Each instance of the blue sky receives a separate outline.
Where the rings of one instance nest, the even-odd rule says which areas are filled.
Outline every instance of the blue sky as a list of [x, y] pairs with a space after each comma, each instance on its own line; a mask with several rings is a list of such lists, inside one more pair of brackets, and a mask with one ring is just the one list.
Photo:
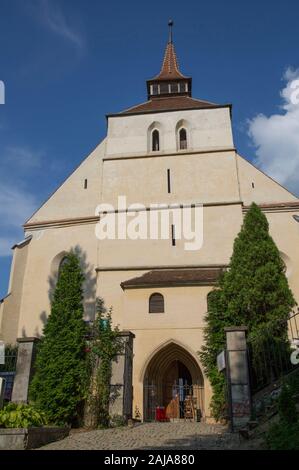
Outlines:
[[212, 0], [208, 2], [167, 0], [146, 2], [142, 1], [58, 0], [0, 0], [0, 78], [6, 85], [6, 104], [0, 106], [0, 297], [6, 294], [11, 257], [9, 248], [23, 237], [21, 225], [28, 217], [84, 158], [105, 135], [106, 125], [105, 114], [118, 111], [146, 100], [145, 80], [159, 71], [167, 38], [167, 22], [170, 17], [174, 19], [174, 40], [182, 72], [193, 77], [193, 96], [219, 103], [233, 103], [233, 120], [235, 144], [240, 153], [271, 174], [292, 190], [299, 193], [299, 113], [290, 105], [288, 92], [290, 81], [299, 77], [298, 30], [299, 3], [295, 0], [242, 2], [235, 0]]

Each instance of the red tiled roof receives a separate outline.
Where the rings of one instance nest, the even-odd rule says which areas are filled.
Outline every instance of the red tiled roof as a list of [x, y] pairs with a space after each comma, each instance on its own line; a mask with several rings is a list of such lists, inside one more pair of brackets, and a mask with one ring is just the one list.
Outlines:
[[189, 77], [185, 77], [179, 70], [178, 62], [173, 42], [168, 42], [167, 46], [165, 51], [164, 58], [160, 73], [151, 80], [159, 80], [180, 79], [186, 79]]
[[195, 99], [188, 96], [168, 96], [166, 97], [154, 98], [144, 103], [134, 106], [123, 111], [119, 114], [127, 114], [140, 113], [160, 111], [177, 110], [188, 109], [202, 109], [209, 108], [218, 107], [219, 105], [207, 101]]
[[222, 271], [222, 268], [187, 268], [183, 269], [152, 270], [146, 273], [141, 276], [130, 279], [121, 283], [122, 289], [140, 287], [168, 286], [189, 285], [213, 285], [219, 277]]

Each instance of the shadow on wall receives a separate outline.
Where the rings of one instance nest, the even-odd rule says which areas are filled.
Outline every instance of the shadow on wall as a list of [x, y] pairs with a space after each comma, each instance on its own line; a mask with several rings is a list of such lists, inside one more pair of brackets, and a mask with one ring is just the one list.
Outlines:
[[[79, 258], [81, 267], [85, 278], [83, 285], [83, 290], [84, 298], [83, 302], [84, 308], [84, 320], [88, 321], [92, 321], [95, 319], [96, 307], [96, 276], [95, 267], [88, 262], [86, 252], [78, 245], [72, 248], [72, 249]], [[48, 295], [51, 305], [58, 277], [59, 264], [67, 253], [67, 251], [62, 251], [55, 261], [55, 268], [51, 270], [51, 274], [48, 278], [48, 283], [49, 287], [48, 291]], [[51, 313], [44, 310], [40, 313], [39, 318], [42, 324], [42, 329], [36, 327], [33, 335], [39, 339], [42, 335], [42, 330], [47, 321], [48, 315]], [[28, 337], [25, 326], [22, 329], [22, 338]], [[57, 263], [57, 259], [60, 261]]]

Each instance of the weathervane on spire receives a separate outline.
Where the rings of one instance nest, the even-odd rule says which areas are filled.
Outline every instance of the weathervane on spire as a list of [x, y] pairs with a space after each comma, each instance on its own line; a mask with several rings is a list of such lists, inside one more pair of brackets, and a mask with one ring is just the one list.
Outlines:
[[170, 19], [168, 22], [169, 30], [169, 41], [167, 42], [172, 43], [172, 28], [174, 23], [173, 20]]

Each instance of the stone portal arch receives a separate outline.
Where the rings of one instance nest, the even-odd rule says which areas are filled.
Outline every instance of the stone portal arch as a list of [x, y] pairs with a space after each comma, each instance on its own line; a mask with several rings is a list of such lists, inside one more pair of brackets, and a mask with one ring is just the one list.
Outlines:
[[144, 396], [144, 416], [145, 420], [151, 420], [155, 418], [155, 411], [157, 407], [164, 407], [166, 415], [169, 419], [178, 419], [183, 417], [184, 403], [186, 397], [192, 395], [196, 404], [196, 408], [200, 411], [200, 415], [204, 414], [203, 398], [204, 382], [204, 377], [197, 361], [184, 347], [174, 342], [170, 342], [159, 350], [152, 356], [147, 365], [144, 374], [143, 382]]

